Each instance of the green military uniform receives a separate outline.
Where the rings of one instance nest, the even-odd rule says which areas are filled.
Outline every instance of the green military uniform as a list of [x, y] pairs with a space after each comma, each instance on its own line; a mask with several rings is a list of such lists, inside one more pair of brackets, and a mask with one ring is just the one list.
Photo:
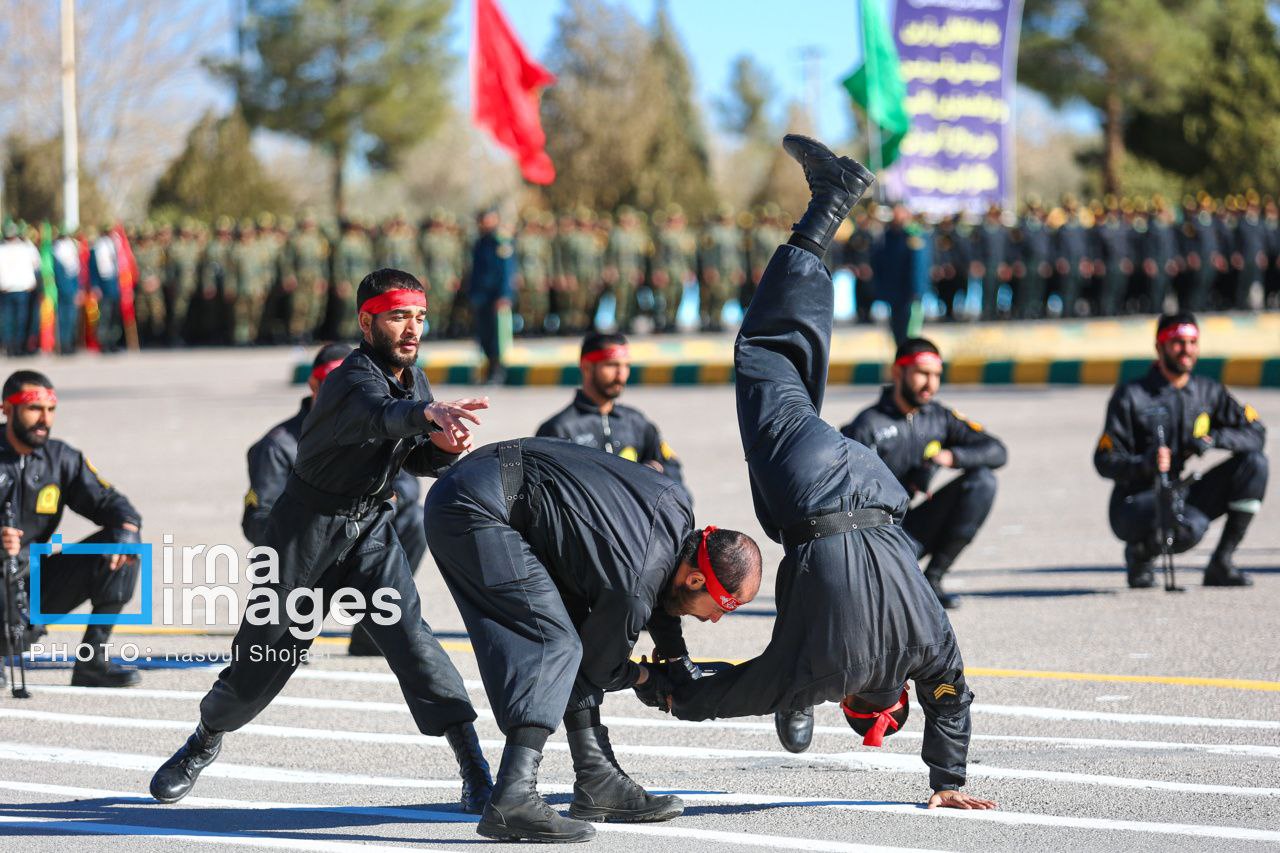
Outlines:
[[788, 239], [788, 232], [784, 231], [779, 224], [780, 212], [776, 205], [766, 204], [761, 210], [751, 227], [747, 243], [749, 266], [749, 274], [743, 286], [740, 300], [743, 310], [747, 308], [765, 270], [777, 247]]
[[550, 304], [550, 287], [552, 268], [552, 248], [549, 234], [550, 214], [534, 213], [528, 218], [515, 239], [515, 250], [518, 270], [517, 287], [517, 309], [523, 320], [524, 334], [539, 334], [544, 331]]
[[398, 216], [385, 225], [379, 242], [377, 255], [379, 267], [397, 269], [409, 272], [417, 276], [421, 275], [421, 260], [414, 231], [402, 218]]
[[420, 243], [423, 267], [425, 271], [428, 305], [427, 322], [430, 336], [438, 338], [446, 334], [451, 308], [460, 285], [462, 268], [462, 250], [457, 236], [452, 230], [446, 213], [437, 210], [429, 220], [428, 225], [421, 233]]
[[231, 230], [233, 223], [228, 217], [221, 217], [216, 224], [216, 235], [205, 247], [201, 268], [201, 286], [194, 328], [197, 338], [205, 342], [217, 342], [222, 340], [222, 335], [227, 326], [224, 294], [228, 286], [227, 280], [231, 274], [233, 240]]
[[574, 229], [567, 239], [571, 249], [567, 260], [571, 267], [575, 285], [566, 289], [566, 315], [564, 319], [570, 330], [580, 333], [593, 325], [592, 310], [598, 299], [601, 276], [602, 251], [594, 227], [593, 214], [586, 210], [579, 210]]
[[695, 238], [686, 228], [682, 211], [677, 207], [673, 207], [658, 234], [655, 243], [653, 288], [655, 299], [655, 318], [662, 331], [674, 331], [685, 284], [693, 275], [696, 261], [697, 244]]
[[167, 248], [165, 283], [169, 289], [171, 310], [169, 315], [168, 336], [170, 343], [175, 344], [181, 341], [192, 299], [199, 283], [202, 248], [193, 223], [184, 222], [178, 236]]
[[267, 263], [267, 254], [256, 232], [256, 225], [250, 220], [243, 220], [240, 225], [239, 237], [230, 250], [230, 274], [225, 278], [224, 298], [231, 307], [230, 322], [228, 331], [230, 339], [235, 345], [246, 345], [256, 342], [269, 284], [269, 269]]
[[260, 336], [271, 342], [278, 342], [287, 338], [287, 332], [283, 326], [285, 255], [287, 239], [283, 221], [278, 224], [274, 214], [264, 213], [258, 217], [259, 243], [266, 272], [266, 293], [260, 323]]
[[372, 246], [363, 228], [358, 223], [348, 222], [336, 249], [334, 267], [335, 284], [331, 297], [335, 303], [336, 337], [343, 340], [354, 340], [360, 336], [355, 303], [356, 288], [365, 275], [372, 271], [373, 255]]
[[292, 236], [286, 248], [284, 289], [289, 292], [287, 317], [288, 333], [291, 341], [304, 343], [310, 341], [322, 320], [328, 295], [330, 245], [311, 217], [305, 217], [301, 229]]
[[652, 242], [641, 227], [633, 210], [624, 207], [619, 214], [619, 222], [610, 232], [605, 255], [604, 277], [606, 284], [612, 287], [616, 303], [616, 320], [619, 331], [625, 332], [629, 330], [634, 317], [636, 306], [636, 293], [644, 281], [647, 260], [652, 251]]
[[703, 330], [720, 331], [722, 313], [728, 300], [737, 296], [746, 278], [743, 235], [733, 220], [733, 211], [723, 208], [716, 222], [710, 225], [704, 232], [701, 243], [700, 309]]
[[166, 313], [165, 296], [162, 283], [165, 270], [165, 249], [158, 239], [154, 227], [146, 222], [139, 231], [133, 252], [138, 272], [137, 284], [134, 291], [134, 299], [136, 323], [140, 340], [149, 345], [164, 338], [166, 324]]

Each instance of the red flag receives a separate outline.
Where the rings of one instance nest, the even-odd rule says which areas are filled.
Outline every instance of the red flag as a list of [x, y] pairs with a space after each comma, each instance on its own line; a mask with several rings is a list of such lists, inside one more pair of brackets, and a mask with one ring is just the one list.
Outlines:
[[555, 169], [545, 150], [546, 139], [539, 117], [538, 90], [555, 82], [553, 75], [529, 57], [495, 0], [476, 0], [475, 37], [473, 60], [473, 91], [474, 119], [478, 125], [489, 130], [500, 145], [516, 155], [524, 178], [535, 184], [549, 184], [555, 179]]
[[138, 267], [126, 233], [122, 225], [117, 223], [111, 231], [111, 236], [116, 247], [121, 307], [121, 318], [128, 348], [135, 351], [139, 349], [134, 292], [138, 277]]

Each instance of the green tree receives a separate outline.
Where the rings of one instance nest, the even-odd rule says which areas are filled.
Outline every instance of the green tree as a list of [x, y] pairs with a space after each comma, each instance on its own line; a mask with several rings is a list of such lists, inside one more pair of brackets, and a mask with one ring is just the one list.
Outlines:
[[264, 127], [300, 138], [325, 150], [331, 161], [330, 186], [336, 212], [343, 211], [344, 169], [350, 157], [359, 157], [375, 168], [389, 168], [413, 144], [430, 135], [442, 119], [447, 102], [446, 81], [456, 59], [448, 50], [446, 20], [452, 6], [451, 0], [254, 0], [243, 32], [248, 56], [243, 64], [229, 63], [214, 66], [236, 89], [241, 108], [251, 126]]
[[651, 76], [649, 94], [654, 106], [654, 124], [650, 128], [645, 170], [640, 175], [639, 198], [642, 205], [652, 210], [677, 202], [695, 219], [711, 212], [717, 201], [711, 178], [710, 156], [698, 109], [694, 105], [692, 76], [684, 49], [671, 22], [665, 0], [661, 0], [656, 10], [646, 65]]
[[1018, 65], [1019, 81], [1045, 94], [1057, 106], [1079, 97], [1100, 111], [1104, 135], [1103, 184], [1107, 192], [1121, 191], [1126, 126], [1132, 121], [1135, 108], [1176, 109], [1186, 86], [1202, 73], [1209, 45], [1203, 28], [1214, 12], [1214, 0], [1026, 0]]
[[723, 128], [729, 132], [751, 141], [766, 139], [772, 135], [772, 128], [767, 113], [768, 106], [774, 95], [775, 89], [773, 82], [766, 69], [762, 67], [749, 55], [743, 54], [733, 61], [728, 95], [717, 101], [716, 107]]
[[1280, 185], [1280, 150], [1275, 145], [1280, 136], [1280, 40], [1264, 0], [1220, 0], [1220, 7], [1206, 31], [1210, 42], [1210, 58], [1201, 66], [1175, 109], [1139, 107], [1125, 137], [1130, 148], [1164, 169], [1189, 178], [1192, 184], [1215, 194], [1238, 192], [1248, 187], [1273, 188]]
[[[34, 223], [47, 220], [60, 225], [64, 220], [63, 194], [62, 141], [60, 134], [48, 139], [34, 140], [15, 134], [6, 138], [2, 147], [6, 153], [3, 166], [4, 217]], [[82, 167], [79, 173], [80, 218], [82, 222], [96, 224], [105, 222], [110, 212], [94, 176]]]
[[188, 136], [185, 148], [158, 179], [148, 205], [151, 214], [165, 219], [188, 215], [210, 221], [220, 215], [239, 217], [254, 216], [264, 211], [279, 211], [288, 206], [288, 195], [268, 174], [251, 149], [251, 133], [248, 125], [237, 109], [221, 119], [209, 111], [199, 120]]

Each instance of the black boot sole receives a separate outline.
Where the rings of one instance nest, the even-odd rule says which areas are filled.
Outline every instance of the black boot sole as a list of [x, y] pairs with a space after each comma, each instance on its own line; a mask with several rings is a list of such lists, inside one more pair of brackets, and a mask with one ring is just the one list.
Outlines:
[[673, 798], [675, 802], [671, 802], [640, 811], [612, 809], [607, 807], [593, 806], [579, 806], [572, 802], [569, 809], [570, 816], [576, 819], [596, 823], [654, 823], [668, 821], [681, 816], [684, 810], [684, 803], [677, 798]]
[[594, 828], [588, 826], [571, 834], [548, 834], [522, 830], [510, 827], [504, 824], [495, 824], [482, 821], [477, 824], [477, 833], [484, 837], [500, 841], [517, 842], [548, 843], [578, 843], [593, 840], [596, 834]]
[[95, 674], [86, 674], [73, 670], [70, 686], [104, 688], [121, 688], [135, 686], [141, 682], [141, 675], [135, 671], [118, 676], [110, 676]]

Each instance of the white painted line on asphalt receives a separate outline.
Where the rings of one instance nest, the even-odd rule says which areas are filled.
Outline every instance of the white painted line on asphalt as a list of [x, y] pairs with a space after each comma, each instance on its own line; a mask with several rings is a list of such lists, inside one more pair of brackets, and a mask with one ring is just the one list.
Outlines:
[[[1142, 741], [1094, 738], [975, 734], [972, 739], [980, 742], [1033, 744], [1076, 749], [1101, 748], [1112, 750], [1159, 750], [1280, 759], [1280, 746], [1241, 744], [1211, 744], [1159, 741]], [[613, 728], [683, 729], [708, 731], [723, 730], [775, 734], [774, 723], [719, 720], [700, 722], [639, 717], [603, 716], [602, 723]], [[279, 696], [272, 702], [273, 706], [345, 711], [360, 713], [378, 712], [408, 716], [410, 712], [405, 703], [308, 697]], [[204, 692], [138, 688], [104, 688], [49, 686], [41, 688], [41, 692], [118, 699], [152, 699], [197, 702], [205, 696]], [[848, 726], [814, 726], [815, 734], [853, 737]], [[906, 731], [896, 734], [895, 741], [922, 739], [922, 732]], [[484, 719], [494, 719], [491, 711], [479, 707], [477, 714]]]
[[[940, 853], [936, 851], [764, 834], [698, 829], [685, 826], [681, 824], [645, 825], [596, 824], [597, 832], [673, 838], [688, 838], [740, 846], [798, 850], [828, 851], [838, 853]], [[320, 811], [341, 813], [358, 817], [381, 817], [416, 822], [474, 823], [477, 817], [459, 813], [407, 808], [357, 807], [307, 803], [287, 803], [208, 798], [190, 796], [181, 801], [187, 806], [281, 811], [296, 810], [303, 814]], [[0, 789], [4, 789], [73, 797], [124, 799], [139, 806], [152, 805], [147, 814], [162, 814], [166, 808], [147, 798], [141, 798], [129, 792], [17, 782], [0, 781]], [[173, 830], [157, 827], [124, 827], [119, 824], [94, 824], [94, 826], [146, 830], [140, 834], [174, 836], [185, 841], [188, 834], [196, 836], [192, 840], [222, 841], [228, 838], [262, 841], [276, 841], [274, 836], [233, 835], [187, 830]], [[294, 839], [283, 839], [293, 849], [356, 851], [404, 851], [402, 847], [368, 846], [358, 843], [326, 842], [336, 847], [293, 845]], [[0, 818], [7, 821], [37, 825], [57, 824], [57, 828], [75, 831], [86, 825], [78, 821], [60, 821], [49, 819]], [[273, 846], [268, 844], [255, 844], [251, 846]], [[103, 834], [116, 834], [105, 829]]]
[[[750, 759], [794, 764], [835, 765], [864, 770], [924, 775], [928, 770], [918, 756], [904, 754], [810, 753], [795, 755], [775, 751], [698, 747], [613, 744], [614, 752], [619, 754], [694, 760], [728, 761]], [[986, 764], [973, 764], [968, 769], [969, 778], [997, 778], [1024, 779], [1142, 790], [1156, 790], [1244, 797], [1280, 797], [1280, 788], [1229, 786], [1066, 772], [997, 767]], [[440, 738], [428, 738], [418, 734], [401, 734], [248, 724], [238, 731], [243, 734], [292, 739], [408, 745], [443, 748], [448, 744]], [[24, 719], [59, 724], [99, 726], [129, 729], [190, 731], [193, 727], [191, 721], [115, 717], [15, 709], [0, 709], [0, 718]], [[496, 740], [480, 740], [483, 747], [501, 751], [505, 742]], [[567, 743], [550, 742], [547, 749], [567, 751]]]
[[[1241, 827], [1070, 817], [998, 810], [994, 811], [927, 810], [918, 805], [737, 793], [692, 792], [674, 790], [689, 802], [766, 807], [788, 806], [823, 808], [888, 814], [906, 817], [979, 820], [998, 824], [1180, 835], [1254, 841], [1280, 842], [1280, 832]], [[329, 806], [309, 803], [273, 803], [219, 799], [190, 795], [182, 801], [185, 806], [227, 806], [245, 808], [297, 808], [330, 810], [360, 815], [395, 817], [410, 820], [432, 820], [471, 821], [475, 818], [459, 813], [414, 808]], [[130, 754], [74, 750], [56, 750], [13, 744], [0, 744], [0, 758], [48, 760], [57, 754], [61, 762], [124, 769], [126, 764], [150, 772], [162, 758]], [[0, 781], [0, 788], [75, 796], [131, 798], [144, 805], [153, 802], [147, 797], [138, 797], [134, 792], [107, 792], [37, 783]], [[216, 774], [246, 780], [300, 782], [296, 775], [307, 771], [281, 771], [271, 768], [213, 764], [204, 773], [212, 776], [217, 769], [258, 770], [252, 777], [241, 772]], [[568, 792], [571, 786], [538, 784], [543, 793]], [[366, 787], [368, 777], [350, 776], [351, 786]], [[431, 784], [431, 780], [403, 780], [410, 787]], [[281, 775], [279, 780], [269, 779], [271, 771]], [[665, 789], [650, 788], [654, 793], [668, 793]], [[336, 774], [317, 774], [327, 780]], [[440, 783], [440, 786], [456, 787], [456, 783]]]

